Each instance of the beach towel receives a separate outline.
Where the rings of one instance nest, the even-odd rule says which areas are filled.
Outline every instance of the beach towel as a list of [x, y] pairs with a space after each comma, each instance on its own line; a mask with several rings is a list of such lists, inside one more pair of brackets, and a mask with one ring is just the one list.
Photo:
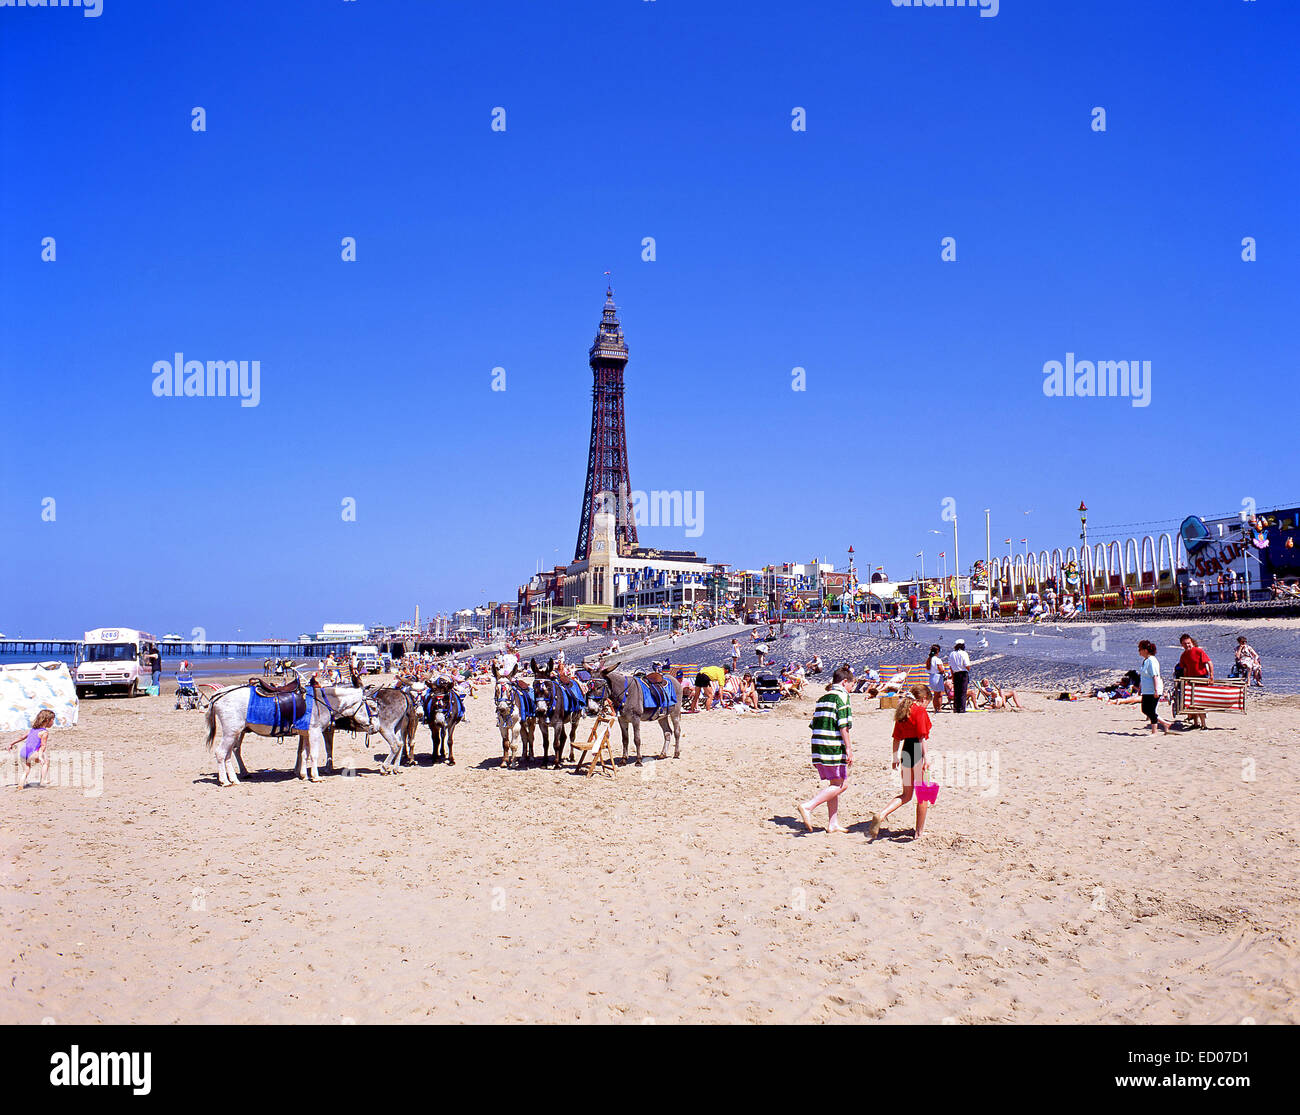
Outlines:
[[246, 717], [247, 723], [271, 728], [270, 736], [281, 736], [308, 729], [310, 724], [314, 697], [302, 690], [277, 696], [264, 696], [258, 693], [253, 685], [249, 685], [249, 703]]

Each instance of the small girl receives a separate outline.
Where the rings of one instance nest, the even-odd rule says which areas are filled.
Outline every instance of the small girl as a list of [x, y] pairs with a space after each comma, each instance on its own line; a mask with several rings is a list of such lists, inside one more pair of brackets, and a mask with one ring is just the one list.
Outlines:
[[[884, 820], [892, 813], [912, 799], [914, 781], [920, 774], [926, 763], [927, 753], [926, 745], [932, 726], [926, 705], [929, 694], [927, 687], [917, 686], [903, 696], [895, 712], [893, 736], [892, 769], [901, 769], [902, 792], [893, 799], [884, 811], [873, 815], [868, 829], [870, 838], [876, 838]], [[915, 837], [921, 839], [929, 804], [917, 799]]]
[[7, 748], [12, 751], [21, 742], [20, 758], [26, 763], [21, 781], [18, 786], [20, 790], [26, 788], [29, 776], [33, 767], [39, 767], [38, 786], [45, 785], [49, 770], [49, 761], [47, 745], [49, 727], [54, 723], [55, 715], [51, 709], [42, 709], [36, 716], [26, 736], [15, 740]]

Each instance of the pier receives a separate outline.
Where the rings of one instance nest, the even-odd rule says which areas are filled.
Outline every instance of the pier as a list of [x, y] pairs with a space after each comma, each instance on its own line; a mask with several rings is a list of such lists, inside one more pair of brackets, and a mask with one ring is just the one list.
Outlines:
[[[219, 657], [224, 658], [323, 658], [331, 654], [345, 658], [357, 641], [335, 641], [205, 640], [201, 641], [157, 639], [157, 644], [164, 657], [197, 658]], [[20, 636], [0, 638], [0, 654], [11, 656], [28, 654], [37, 657], [75, 656], [84, 643], [81, 638], [76, 639]]]
[[[355, 646], [360, 645], [358, 640], [325, 641], [217, 640], [194, 641], [158, 639], [157, 644], [164, 658], [288, 658], [296, 660], [327, 657], [346, 658]], [[0, 638], [0, 655], [11, 657], [28, 655], [37, 660], [61, 657], [75, 657], [84, 643], [82, 639], [20, 636]], [[470, 641], [421, 637], [413, 640], [379, 639], [375, 643], [382, 653], [389, 653], [396, 659], [412, 653], [428, 652], [438, 654], [471, 649]]]

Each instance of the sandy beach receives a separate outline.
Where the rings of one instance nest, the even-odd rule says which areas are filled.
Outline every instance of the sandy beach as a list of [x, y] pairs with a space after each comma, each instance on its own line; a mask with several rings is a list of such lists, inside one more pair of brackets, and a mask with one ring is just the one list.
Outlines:
[[[239, 788], [218, 790], [199, 712], [174, 711], [170, 698], [83, 701], [79, 727], [53, 733], [53, 749], [101, 755], [102, 793], [95, 784], [17, 791], [9, 764], [0, 844], [5, 936], [3, 1022], [239, 1023], [442, 1022], [1097, 1022], [1293, 1023], [1300, 1020], [1294, 804], [1300, 794], [1296, 696], [1253, 698], [1247, 717], [1211, 716], [1211, 730], [1147, 737], [1138, 709], [1025, 696], [1026, 711], [936, 715], [930, 750], [945, 761], [942, 789], [922, 842], [912, 841], [913, 807], [904, 807], [870, 843], [865, 822], [898, 786], [889, 768], [890, 714], [855, 696], [857, 763], [842, 805], [847, 835], [804, 834], [793, 809], [816, 785], [807, 751], [811, 697], [762, 714], [718, 711], [684, 717], [683, 757], [621, 768], [613, 779], [539, 769], [503, 771], [489, 701], [473, 700], [457, 738], [457, 767], [431, 766], [423, 727], [419, 767], [392, 778], [378, 775], [379, 749], [341, 733], [334, 760], [357, 770], [308, 785], [291, 777], [292, 745], [250, 737], [243, 751], [253, 777]], [[647, 728], [648, 753], [658, 756], [661, 732]]]

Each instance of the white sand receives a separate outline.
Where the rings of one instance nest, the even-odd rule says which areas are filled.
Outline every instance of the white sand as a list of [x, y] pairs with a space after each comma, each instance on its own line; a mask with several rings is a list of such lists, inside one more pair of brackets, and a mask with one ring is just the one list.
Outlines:
[[[909, 840], [914, 807], [903, 807], [877, 842], [865, 839], [866, 821], [898, 785], [888, 766], [890, 717], [859, 696], [856, 770], [843, 800], [848, 835], [802, 834], [794, 809], [817, 785], [806, 754], [811, 700], [761, 716], [724, 712], [687, 716], [683, 757], [620, 770], [613, 781], [545, 770], [503, 771], [488, 701], [472, 701], [456, 747], [459, 764], [379, 777], [374, 750], [341, 735], [335, 760], [356, 759], [360, 774], [309, 785], [287, 777], [292, 746], [252, 737], [243, 748], [248, 766], [276, 771], [231, 790], [218, 790], [198, 713], [173, 712], [169, 699], [84, 701], [80, 728], [53, 734], [54, 748], [104, 752], [104, 793], [4, 788], [0, 856], [5, 941], [0, 1022], [81, 1022], [752, 1021], [1283, 1022], [1300, 1021], [1296, 901], [1297, 697], [1254, 704], [1248, 718], [1211, 717], [1212, 731], [1148, 738], [1137, 709], [1029, 699], [1030, 711], [936, 716], [932, 749], [997, 755], [997, 793], [945, 784], [920, 844]], [[662, 734], [647, 728], [648, 751], [658, 755]]]

